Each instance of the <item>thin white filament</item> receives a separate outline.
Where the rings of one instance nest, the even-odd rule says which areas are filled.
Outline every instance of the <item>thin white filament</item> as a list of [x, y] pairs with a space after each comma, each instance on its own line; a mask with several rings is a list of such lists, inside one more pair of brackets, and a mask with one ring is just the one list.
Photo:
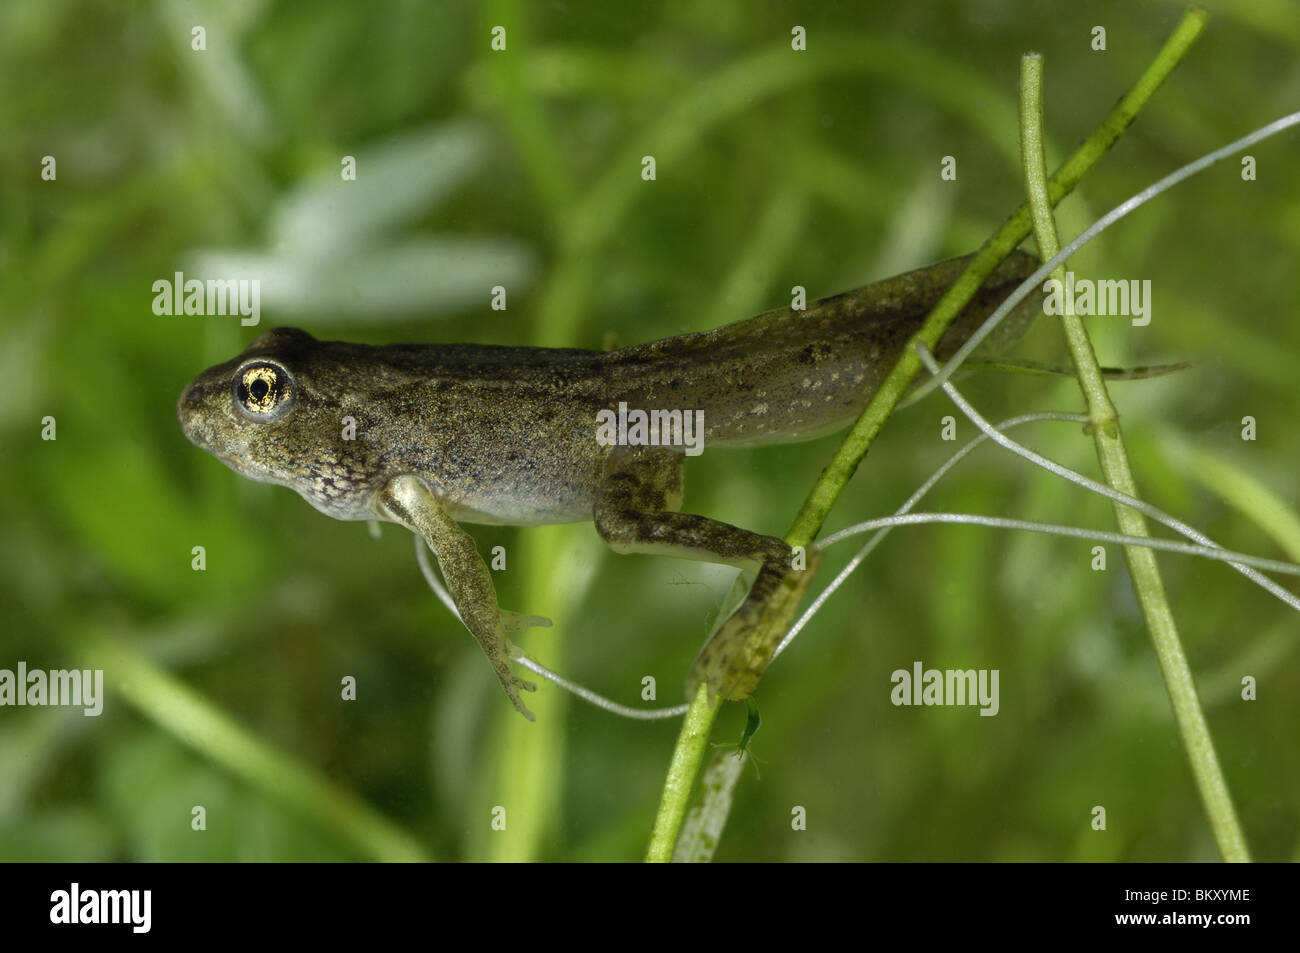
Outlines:
[[1300, 111], [1274, 121], [1247, 135], [1184, 166], [1121, 203], [1090, 226], [1024, 281], [994, 312], [944, 366], [938, 375], [925, 382], [912, 393], [911, 400], [915, 401], [942, 385], [997, 325], [1057, 266], [1111, 225], [1151, 199], [1216, 162], [1299, 123]]
[[[980, 444], [991, 439], [1058, 476], [1126, 505], [1133, 505], [1149, 517], [1204, 545], [1196, 548], [1176, 543], [1151, 547], [1226, 561], [1245, 576], [1295, 609], [1300, 610], [1300, 599], [1242, 562], [1232, 561], [1235, 556], [1204, 535], [1152, 506], [1106, 487], [1034, 453], [1004, 436], [1001, 431], [1026, 423], [1047, 420], [1087, 423], [1089, 418], [1084, 414], [1046, 413], [1022, 415], [991, 425], [957, 394], [952, 384], [945, 384], [945, 389], [963, 411], [983, 432], [962, 447], [940, 466], [895, 513], [895, 517], [905, 516], [946, 473]], [[963, 523], [1011, 529], [1020, 529], [1101, 541], [1121, 541], [1126, 538], [1134, 545], [1145, 545], [1146, 537], [1123, 537], [1119, 534], [1106, 534], [1110, 539], [1086, 529], [953, 514], [919, 514], [924, 518], [862, 523], [833, 534], [818, 542], [817, 547], [823, 549], [846, 538], [880, 527], [874, 535], [817, 596], [777, 646], [771, 659], [778, 657], [890, 531], [893, 526], [932, 522]], [[1300, 566], [1256, 557], [1247, 557], [1246, 561], [1288, 574], [1300, 574]], [[927, 349], [921, 358], [932, 371], [937, 369]]]
[[[886, 527], [879, 530], [854, 556], [826, 587], [818, 595], [784, 637], [773, 653], [772, 660], [778, 657], [822, 607], [893, 528]], [[979, 445], [990, 439], [987, 434], [981, 434], [968, 442], [949, 458], [895, 511], [895, 515], [907, 514], [943, 476]], [[1087, 423], [1087, 415], [1049, 412], [1020, 415], [1004, 420], [997, 425], [998, 429], [1007, 429], [1027, 423], [1048, 420]], [[817, 544], [819, 549], [828, 545], [824, 539]]]
[[[516, 658], [520, 665], [549, 680], [580, 698], [595, 706], [627, 718], [643, 720], [657, 720], [682, 716], [687, 712], [689, 705], [685, 704], [669, 708], [641, 709], [626, 706], [600, 695], [560, 675], [526, 656]], [[457, 619], [461, 619], [454, 602], [437, 576], [428, 558], [426, 541], [416, 533], [414, 537], [418, 564], [425, 581], [444, 605]]]
[[1300, 565], [1248, 555], [1216, 547], [1150, 537], [1143, 537], [1073, 526], [960, 513], [910, 513], [862, 522], [833, 534], [822, 541], [821, 546], [825, 547], [855, 535], [884, 527], [938, 523], [972, 525], [1014, 530], [1021, 530], [1123, 545], [1144, 547], [1229, 562], [1247, 563], [1285, 574], [1300, 575]]
[[[1130, 507], [1192, 540], [1209, 548], [1222, 549], [1213, 540], [1191, 527], [1146, 502], [1124, 494], [1037, 454], [995, 430], [964, 398], [951, 382], [944, 382], [943, 389], [956, 406], [984, 433], [1005, 448], [1053, 474], [1102, 496]], [[1261, 574], [1251, 569], [1247, 565], [1262, 565], [1258, 562], [1231, 560], [1230, 566], [1293, 608], [1300, 611], [1300, 598]], [[932, 374], [939, 370], [932, 354], [924, 344], [918, 343], [917, 350], [922, 362]], [[1276, 565], [1291, 565], [1285, 562]]]

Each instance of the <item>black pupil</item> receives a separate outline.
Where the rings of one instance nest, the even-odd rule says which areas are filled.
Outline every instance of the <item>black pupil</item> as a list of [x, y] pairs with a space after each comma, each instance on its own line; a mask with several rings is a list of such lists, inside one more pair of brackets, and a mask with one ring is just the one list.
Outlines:
[[254, 381], [249, 388], [252, 398], [259, 403], [264, 400], [269, 392], [270, 388], [269, 384], [263, 379], [259, 378]]

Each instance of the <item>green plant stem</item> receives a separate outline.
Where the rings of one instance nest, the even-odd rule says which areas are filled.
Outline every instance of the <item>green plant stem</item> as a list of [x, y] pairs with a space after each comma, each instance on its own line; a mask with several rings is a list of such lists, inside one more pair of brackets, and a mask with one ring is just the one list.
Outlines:
[[711, 728], [719, 706], [709, 704], [706, 686], [701, 685], [685, 717], [669, 768], [660, 807], [655, 819], [646, 858], [648, 862], [668, 863], [672, 859], [675, 843], [687, 810], [692, 787], [705, 751]]
[[[1152, 639], [1179, 729], [1214, 836], [1224, 861], [1249, 861], [1249, 853], [1195, 688], [1153, 550], [1140, 546], [1124, 547], [1133, 583]], [[1079, 384], [1085, 397], [1098, 457], [1108, 485], [1132, 498], [1139, 495], [1130, 467], [1116, 409], [1110, 399], [1093, 347], [1081, 318], [1074, 313], [1071, 301], [1066, 303], [1062, 323]], [[1032, 213], [1035, 235], [1043, 261], [1055, 257], [1060, 248], [1047, 188], [1042, 133], [1042, 57], [1030, 53], [1021, 59], [1021, 147], [1027, 194]], [[1150, 537], [1143, 514], [1118, 502], [1114, 506], [1120, 531], [1133, 536]], [[1053, 271], [1053, 277], [1064, 285], [1066, 270], [1063, 263]]]
[[[808, 546], [816, 536], [839, 495], [856, 470], [878, 432], [922, 366], [913, 345], [919, 340], [933, 350], [946, 328], [1002, 260], [1031, 232], [1032, 222], [1027, 203], [1006, 220], [980, 250], [965, 271], [928, 315], [925, 323], [877, 391], [817, 481], [784, 539], [792, 546]], [[1046, 184], [1050, 203], [1054, 205], [1067, 195], [1111, 147], [1187, 52], [1206, 26], [1207, 13], [1193, 7], [1183, 17], [1148, 68], [1089, 138], [1065, 161]], [[657, 814], [647, 860], [668, 860], [686, 810], [691, 788], [718, 706], [710, 706], [702, 691], [692, 701], [677, 742]], [[684, 783], [680, 771], [689, 767], [689, 781]]]
[[205, 698], [190, 689], [134, 649], [89, 629], [79, 634], [78, 643], [91, 667], [103, 670], [114, 692], [174, 737], [213, 762], [302, 817], [310, 819], [368, 859], [389, 862], [425, 861], [429, 859], [420, 846], [408, 835], [356, 797], [258, 739]]

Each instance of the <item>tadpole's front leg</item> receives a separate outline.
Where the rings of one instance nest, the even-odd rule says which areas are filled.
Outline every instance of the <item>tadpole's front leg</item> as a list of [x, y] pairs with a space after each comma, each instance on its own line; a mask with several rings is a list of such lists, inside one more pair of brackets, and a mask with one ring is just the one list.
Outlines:
[[695, 661], [687, 688], [692, 696], [700, 683], [708, 685], [710, 700], [717, 695], [737, 701], [750, 695], [776, 644], [769, 639], [754, 638], [756, 625], [793, 572], [794, 554], [784, 540], [745, 530], [713, 519], [676, 512], [682, 493], [682, 456], [659, 448], [618, 448], [608, 457], [594, 514], [596, 529], [616, 552], [660, 554], [759, 570], [745, 601], [712, 636]]
[[405, 526], [423, 537], [433, 550], [461, 619], [485, 652], [515, 709], [531, 721], [535, 717], [520, 698], [520, 691], [536, 691], [536, 684], [519, 678], [511, 670], [511, 661], [518, 653], [505, 634], [530, 622], [534, 624], [545, 621], [508, 612], [499, 608], [489, 569], [480, 555], [472, 537], [452, 519], [434, 493], [417, 477], [406, 475], [393, 479], [379, 494], [375, 505], [380, 514]]

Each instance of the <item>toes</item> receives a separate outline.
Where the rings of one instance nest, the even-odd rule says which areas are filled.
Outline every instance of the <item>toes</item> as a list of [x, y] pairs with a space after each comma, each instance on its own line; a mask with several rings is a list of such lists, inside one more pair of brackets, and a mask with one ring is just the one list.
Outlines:
[[517, 697], [512, 700], [514, 700], [516, 710], [530, 722], [535, 722], [536, 718], [533, 712]]

